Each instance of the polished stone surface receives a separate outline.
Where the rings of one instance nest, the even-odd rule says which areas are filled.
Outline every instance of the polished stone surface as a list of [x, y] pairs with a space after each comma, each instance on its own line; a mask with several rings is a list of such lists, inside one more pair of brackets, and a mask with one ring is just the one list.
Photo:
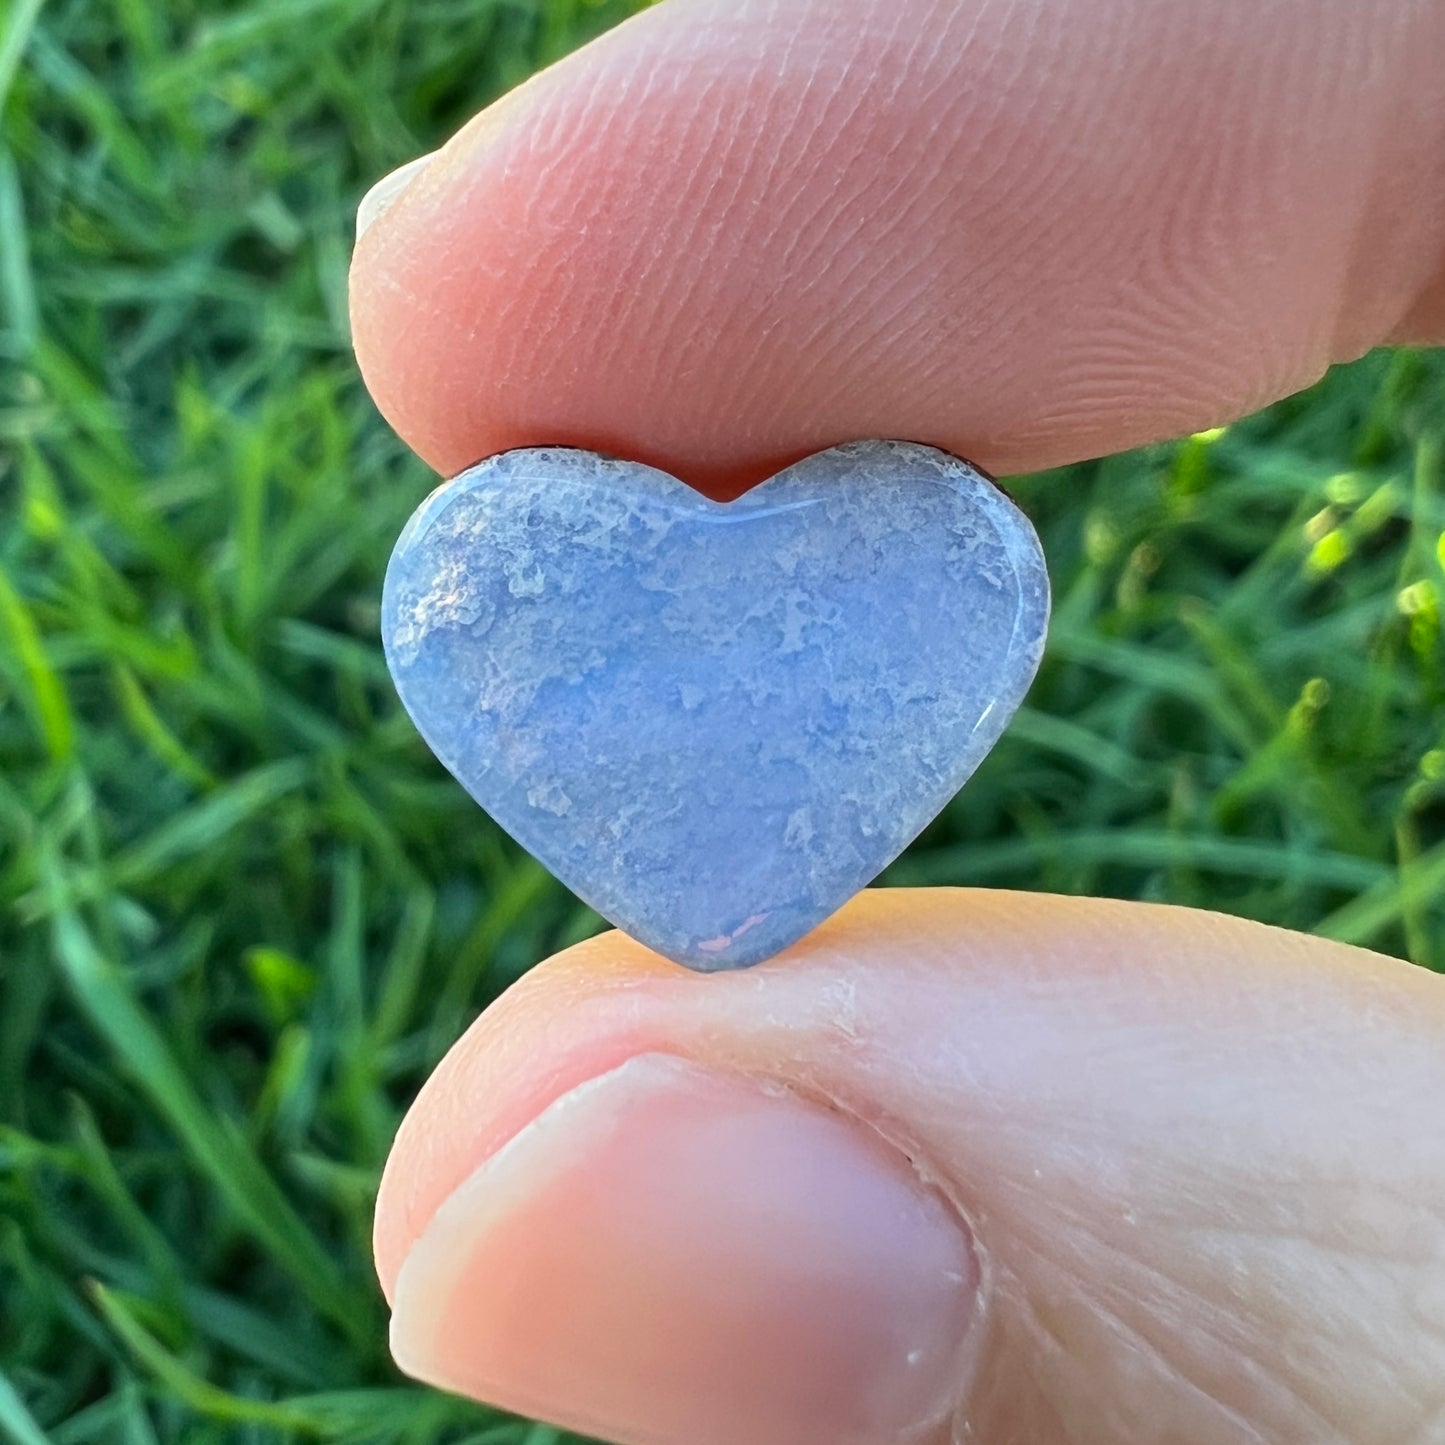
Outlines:
[[713, 502], [660, 471], [579, 451], [537, 448], [495, 456], [441, 487], [419, 508], [397, 544], [386, 578], [382, 622], [388, 661], [405, 706], [440, 760], [507, 831], [607, 919], [660, 953], [701, 971], [742, 967], [767, 958], [808, 931], [874, 878], [944, 806], [987, 754], [1021, 701], [1039, 663], [1050, 607], [1044, 558], [1030, 522], [996, 487], [963, 462], [926, 446], [865, 441], [813, 455], [728, 505]]

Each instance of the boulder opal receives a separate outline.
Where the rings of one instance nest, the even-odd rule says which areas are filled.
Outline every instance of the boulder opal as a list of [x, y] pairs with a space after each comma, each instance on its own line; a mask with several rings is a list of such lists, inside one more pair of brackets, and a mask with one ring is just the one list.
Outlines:
[[418, 509], [397, 544], [386, 578], [382, 618], [387, 658], [404, 704], [436, 755], [497, 822], [603, 916], [663, 955], [701, 971], [757, 964], [799, 938], [875, 877], [943, 807], [987, 754], [1021, 701], [1039, 663], [1050, 608], [1045, 563], [1032, 525], [1003, 493], [964, 461], [919, 444], [863, 441], [814, 454], [729, 504], [715, 503], [662, 471], [577, 450], [541, 448], [496, 455], [439, 488]]

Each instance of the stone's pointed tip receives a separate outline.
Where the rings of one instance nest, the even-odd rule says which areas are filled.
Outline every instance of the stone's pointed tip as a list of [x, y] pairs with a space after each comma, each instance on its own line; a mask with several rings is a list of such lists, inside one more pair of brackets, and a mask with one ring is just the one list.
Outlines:
[[487, 459], [432, 495], [402, 533], [388, 570], [383, 606], [385, 648], [402, 700], [434, 752], [496, 821], [597, 911], [660, 954], [702, 971], [752, 966], [797, 941], [880, 873], [939, 812], [991, 749], [1024, 696], [1039, 662], [1049, 613], [1048, 577], [1039, 541], [1025, 515], [974, 467], [942, 451], [909, 442], [855, 442], [807, 457], [747, 494], [746, 505], [712, 503], [657, 469], [566, 448], [530, 448]]

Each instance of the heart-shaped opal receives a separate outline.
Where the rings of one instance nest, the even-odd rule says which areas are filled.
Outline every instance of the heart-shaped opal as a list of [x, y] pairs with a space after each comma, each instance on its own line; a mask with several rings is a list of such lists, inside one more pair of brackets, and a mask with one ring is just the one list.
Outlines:
[[397, 544], [384, 584], [383, 627], [387, 658], [405, 707], [438, 757], [488, 813], [584, 900], [625, 931], [673, 960], [704, 971], [750, 966], [798, 939], [877, 875], [945, 805], [990, 750], [1025, 694], [1040, 659], [1050, 609], [1046, 566], [1033, 526], [1005, 495], [968, 464], [928, 446], [862, 441], [812, 455], [729, 504], [715, 503], [662, 471], [577, 450], [542, 448], [497, 455], [442, 486], [419, 507]]

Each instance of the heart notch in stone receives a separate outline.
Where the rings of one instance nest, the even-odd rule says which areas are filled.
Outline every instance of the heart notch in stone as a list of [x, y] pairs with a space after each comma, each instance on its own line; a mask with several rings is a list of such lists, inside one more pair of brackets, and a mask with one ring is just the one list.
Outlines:
[[703, 972], [751, 966], [795, 942], [878, 875], [944, 807], [989, 752], [1022, 700], [1040, 661], [1050, 608], [1042, 548], [1027, 517], [978, 470], [950, 454], [908, 442], [849, 443], [808, 457], [730, 503], [716, 503], [660, 470], [579, 450], [541, 447], [495, 455], [437, 489], [417, 510], [397, 543], [386, 577], [381, 615], [386, 657], [404, 705], [437, 757], [492, 817], [582, 899], [623, 930], [666, 957]]

